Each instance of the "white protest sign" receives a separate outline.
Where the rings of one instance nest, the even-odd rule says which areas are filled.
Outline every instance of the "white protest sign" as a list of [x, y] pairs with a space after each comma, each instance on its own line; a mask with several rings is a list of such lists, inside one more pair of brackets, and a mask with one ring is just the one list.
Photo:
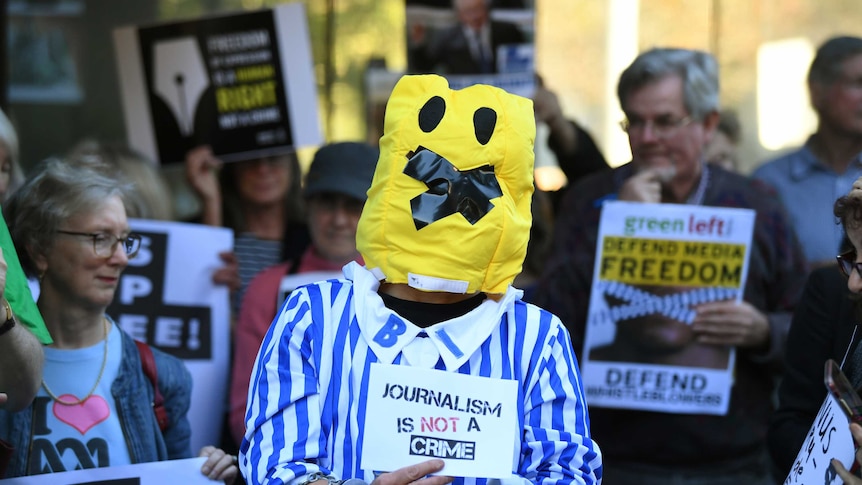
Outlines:
[[831, 463], [831, 459], [838, 459], [849, 471], [855, 458], [854, 442], [849, 429], [848, 421], [835, 398], [829, 394], [821, 407], [785, 481], [783, 485], [799, 485], [817, 484], [830, 485], [843, 483], [837, 475]]
[[185, 485], [211, 485], [215, 483], [202, 474], [200, 470], [206, 458], [201, 457], [189, 459], [155, 462], [131, 465], [87, 469], [74, 471], [14, 478], [0, 480], [1, 485], [43, 485], [47, 483], [54, 485], [159, 485], [178, 483]]
[[744, 291], [755, 216], [753, 210], [669, 204], [652, 204], [611, 201], [603, 205], [581, 367], [585, 392], [591, 406], [645, 410], [672, 413], [726, 414], [730, 398], [736, 349], [698, 343], [691, 327], [700, 304], [718, 301], [740, 302]]
[[215, 286], [212, 281], [213, 272], [224, 265], [217, 254], [233, 249], [233, 235], [231, 230], [196, 224], [133, 219], [128, 222], [132, 231], [142, 235], [142, 247], [121, 276], [117, 293], [107, 313], [132, 337], [183, 360], [193, 379], [191, 406], [188, 416], [192, 429], [191, 445], [194, 454], [204, 445], [219, 444], [224, 413], [226, 409], [227, 383], [229, 374], [230, 316], [228, 289], [224, 286]]
[[512, 476], [514, 459], [519, 451], [516, 447], [516, 439], [519, 435], [517, 415], [517, 381], [494, 379], [441, 371], [394, 365], [371, 364], [361, 463], [361, 468], [379, 471], [390, 471], [434, 458], [444, 459], [445, 467], [439, 474], [460, 477], [507, 478]]

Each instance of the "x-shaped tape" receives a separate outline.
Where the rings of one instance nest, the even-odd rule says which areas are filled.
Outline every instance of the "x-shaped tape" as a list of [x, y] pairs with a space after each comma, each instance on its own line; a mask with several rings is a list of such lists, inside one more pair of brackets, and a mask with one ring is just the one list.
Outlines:
[[412, 199], [411, 206], [417, 231], [434, 222], [458, 212], [473, 226], [495, 206], [490, 200], [503, 195], [492, 166], [488, 165], [468, 170], [458, 170], [448, 159], [420, 146], [416, 152], [409, 154], [409, 160], [404, 169], [405, 174], [427, 185], [428, 190]]

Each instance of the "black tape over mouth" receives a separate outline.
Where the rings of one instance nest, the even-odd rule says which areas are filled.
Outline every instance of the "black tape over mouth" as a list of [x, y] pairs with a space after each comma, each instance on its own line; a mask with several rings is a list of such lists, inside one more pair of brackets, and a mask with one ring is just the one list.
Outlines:
[[420, 145], [416, 150], [407, 154], [408, 160], [403, 172], [407, 175], [426, 184], [429, 190], [411, 199], [411, 207], [415, 225], [417, 230], [455, 213], [459, 213], [473, 226], [495, 206], [489, 200], [503, 195], [492, 166], [488, 165], [465, 171], [460, 171], [447, 159]]

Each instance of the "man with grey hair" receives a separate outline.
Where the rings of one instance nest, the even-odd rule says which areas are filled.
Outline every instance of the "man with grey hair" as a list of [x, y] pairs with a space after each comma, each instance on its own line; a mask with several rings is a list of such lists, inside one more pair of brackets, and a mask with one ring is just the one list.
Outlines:
[[830, 216], [832, 205], [836, 199], [849, 191], [853, 183], [862, 173], [862, 37], [840, 36], [829, 39], [819, 47], [808, 74], [808, 85], [811, 104], [818, 116], [818, 127], [801, 148], [765, 163], [755, 170], [751, 176], [766, 182], [777, 190], [788, 212], [809, 263], [814, 266], [834, 263], [834, 257], [838, 254], [843, 232]]
[[[728, 413], [723, 416], [597, 408], [590, 409], [592, 429], [606, 456], [605, 480], [616, 485], [772, 483], [765, 448], [767, 420], [770, 415], [774, 370], [778, 369], [792, 309], [804, 281], [805, 267], [802, 254], [782, 207], [752, 180], [704, 162], [704, 148], [717, 129], [719, 104], [718, 68], [714, 57], [701, 51], [663, 48], [644, 52], [621, 74], [617, 93], [626, 118], [621, 124], [629, 138], [633, 161], [614, 170], [583, 177], [565, 194], [556, 227], [553, 253], [539, 284], [536, 302], [558, 314], [570, 331], [576, 353], [582, 351], [596, 252], [602, 202], [609, 200], [748, 208], [757, 212], [743, 301], [739, 303], [729, 299], [695, 306], [696, 316], [688, 331], [691, 345], [699, 345], [706, 353], [709, 347], [737, 349]], [[668, 350], [659, 346], [662, 353], [681, 352], [690, 348]], [[650, 340], [665, 338], [660, 328]], [[618, 326], [615, 339], [624, 338]]]

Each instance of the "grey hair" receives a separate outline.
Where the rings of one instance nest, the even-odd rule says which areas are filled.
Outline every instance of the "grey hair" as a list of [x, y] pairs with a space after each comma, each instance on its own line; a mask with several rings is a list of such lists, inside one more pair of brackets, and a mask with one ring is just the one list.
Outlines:
[[31, 276], [38, 276], [33, 256], [47, 254], [51, 249], [57, 232], [70, 217], [94, 210], [110, 197], [119, 196], [126, 205], [132, 186], [123, 180], [109, 176], [108, 170], [90, 163], [79, 163], [74, 159], [66, 160], [51, 158], [38, 164], [31, 175], [3, 206], [4, 214], [21, 263], [26, 273]]
[[123, 144], [101, 142], [94, 139], [85, 139], [77, 144], [67, 156], [82, 163], [93, 163], [98, 168], [103, 167], [108, 170], [107, 176], [122, 178], [133, 184], [134, 190], [126, 204], [127, 217], [160, 220], [174, 220], [173, 199], [170, 188], [156, 164], [140, 153]]
[[834, 82], [839, 79], [842, 74], [842, 65], [844, 61], [852, 57], [862, 54], [862, 38], [850, 36], [840, 36], [831, 38], [822, 44], [818, 49], [810, 67], [808, 75], [808, 82], [828, 84]]
[[11, 168], [10, 180], [3, 198], [5, 198], [20, 186], [23, 182], [24, 178], [19, 159], [19, 143], [17, 134], [15, 129], [11, 122], [2, 110], [0, 110], [0, 142], [5, 146], [9, 156]]
[[719, 109], [719, 90], [718, 67], [715, 57], [705, 52], [696, 50], [673, 48], [654, 48], [640, 54], [621, 74], [617, 91], [620, 104], [625, 112], [627, 97], [635, 91], [645, 86], [668, 76], [677, 75], [683, 80], [683, 100], [688, 113], [693, 117], [700, 120]]

